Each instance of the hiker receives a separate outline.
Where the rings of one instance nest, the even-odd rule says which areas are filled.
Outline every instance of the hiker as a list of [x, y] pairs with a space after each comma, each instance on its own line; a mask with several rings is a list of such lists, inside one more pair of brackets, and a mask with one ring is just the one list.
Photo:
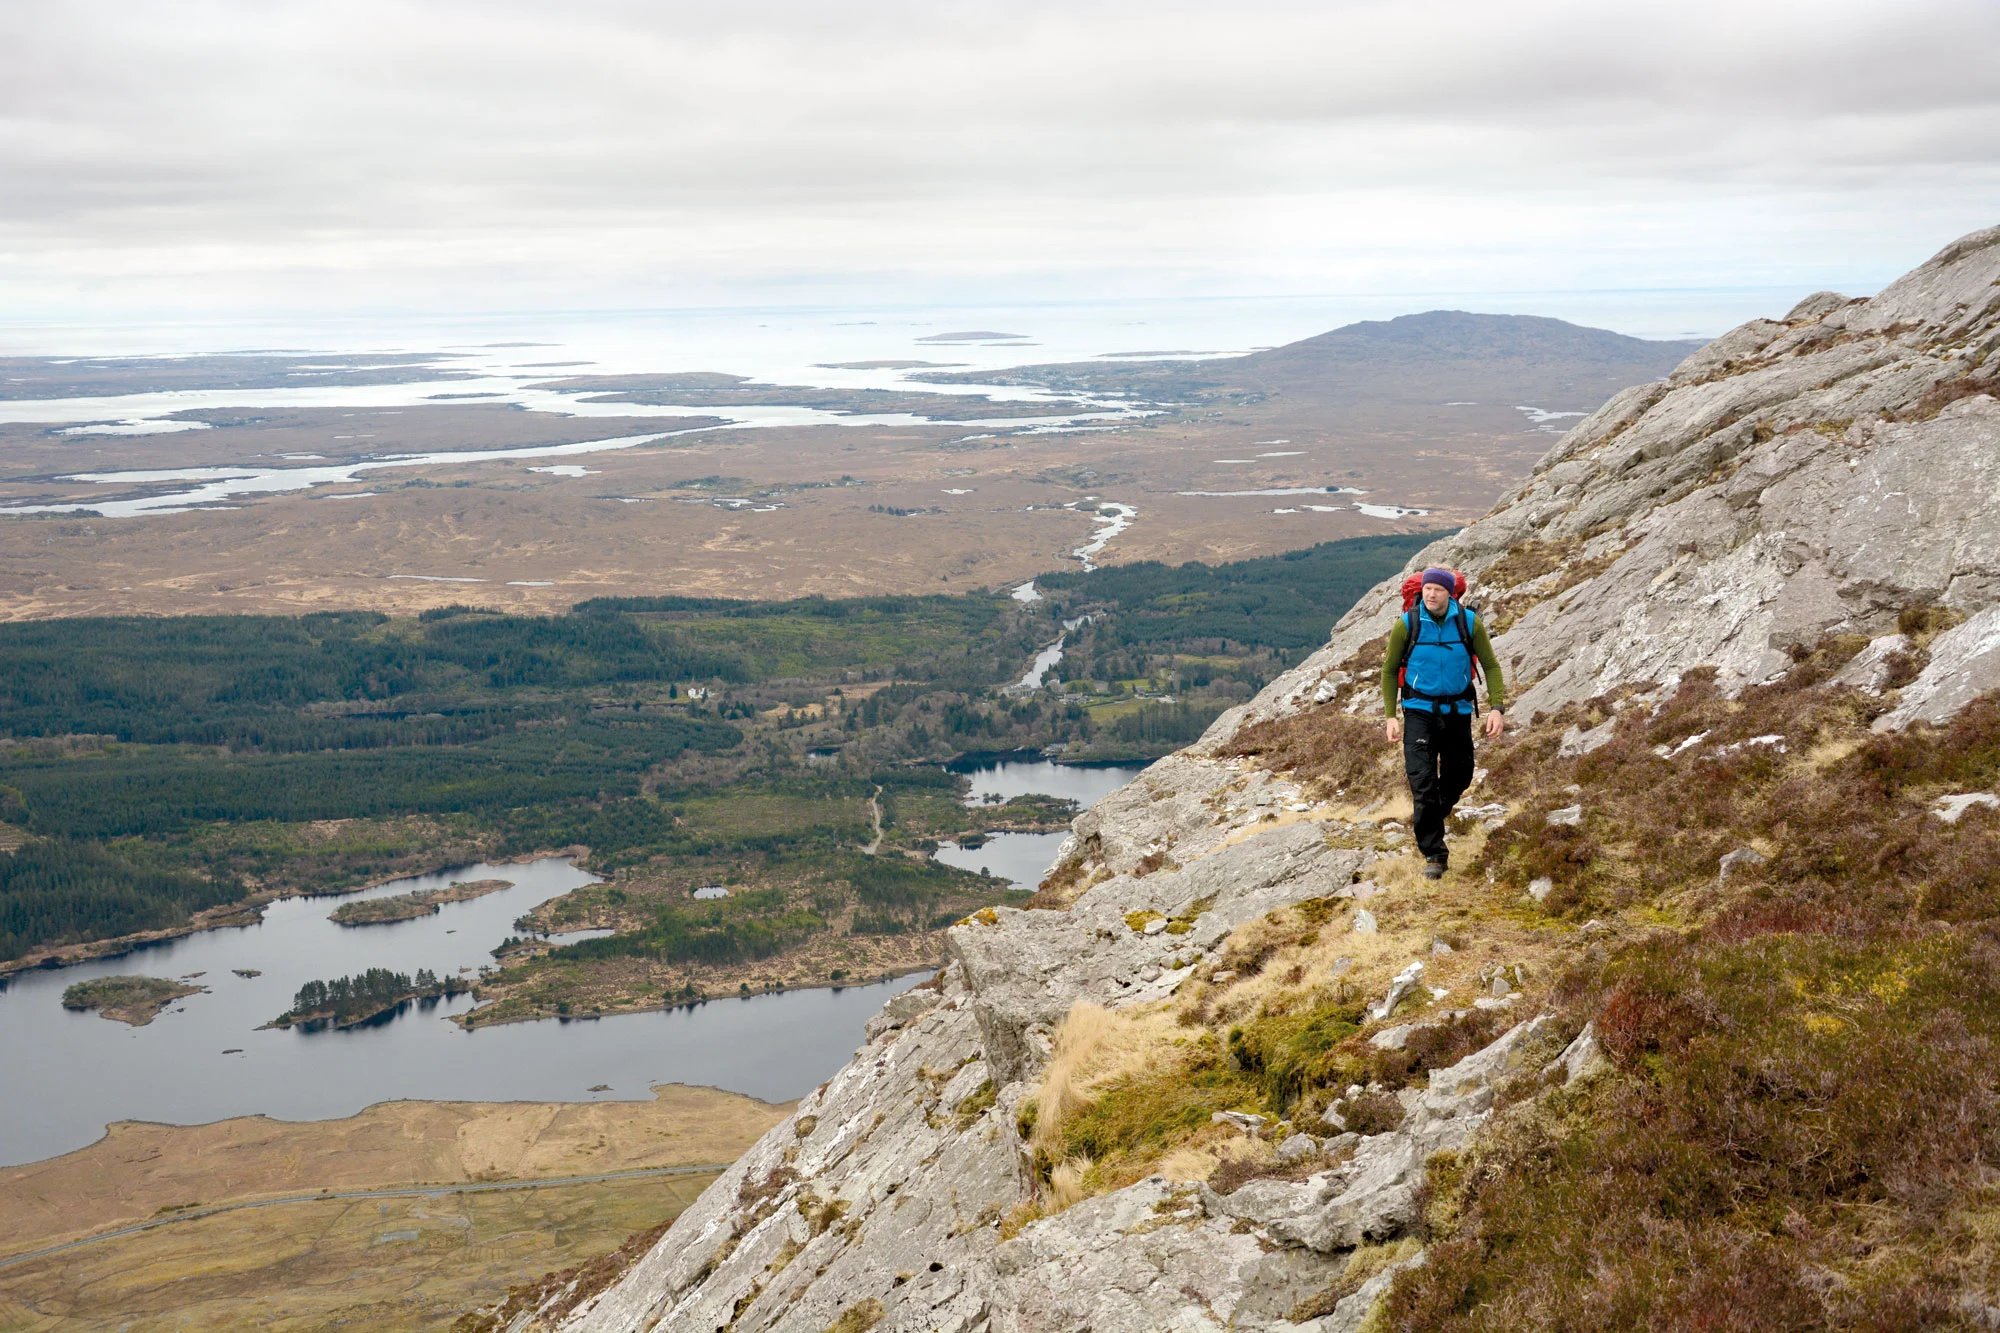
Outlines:
[[[1406, 583], [1404, 612], [1390, 633], [1381, 675], [1388, 742], [1403, 741], [1407, 777], [1414, 805], [1413, 829], [1427, 878], [1440, 879], [1449, 866], [1444, 822], [1471, 781], [1474, 765], [1472, 719], [1477, 711], [1475, 660], [1484, 673], [1489, 706], [1484, 725], [1487, 739], [1500, 737], [1504, 727], [1503, 675], [1482, 619], [1457, 601], [1465, 587], [1463, 577], [1448, 568], [1426, 568], [1414, 599]], [[1400, 700], [1403, 718], [1396, 717]]]

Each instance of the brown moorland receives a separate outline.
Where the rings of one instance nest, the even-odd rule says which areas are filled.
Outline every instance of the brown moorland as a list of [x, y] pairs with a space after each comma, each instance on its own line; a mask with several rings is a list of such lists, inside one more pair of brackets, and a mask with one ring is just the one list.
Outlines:
[[[444, 1325], [460, 1310], [499, 1297], [521, 1274], [587, 1263], [687, 1206], [713, 1175], [662, 1175], [481, 1193], [453, 1193], [451, 1186], [556, 1179], [727, 1163], [791, 1110], [713, 1089], [659, 1086], [652, 1100], [574, 1104], [397, 1102], [377, 1105], [346, 1119], [295, 1124], [254, 1117], [183, 1127], [122, 1121], [88, 1149], [0, 1172], [0, 1260], [137, 1224], [214, 1211], [0, 1267], [0, 1327], [11, 1329], [96, 1328], [405, 1328]], [[413, 1186], [441, 1187], [414, 1197], [262, 1201]]]
[[[1092, 363], [996, 373], [1061, 394], [1122, 395], [1153, 413], [1110, 429], [1050, 434], [992, 426], [850, 424], [683, 432], [641, 446], [570, 457], [588, 476], [530, 472], [548, 459], [454, 462], [368, 471], [358, 482], [248, 499], [235, 508], [133, 519], [30, 515], [0, 523], [0, 617], [128, 613], [292, 612], [359, 607], [406, 614], [456, 601], [518, 611], [553, 611], [594, 596], [675, 593], [756, 598], [988, 589], [1068, 566], [1097, 525], [1065, 505], [1093, 496], [1135, 507], [1138, 516], [1101, 560], [1230, 561], [1357, 535], [1447, 526], [1475, 517], [1525, 474], [1562, 426], [1631, 381], [1665, 374], [1689, 349], [1549, 321], [1438, 313], [1352, 327], [1231, 362]], [[110, 487], [60, 479], [74, 472], [243, 463], [302, 453], [349, 461], [368, 455], [564, 443], [681, 430], [701, 423], [652, 417], [574, 418], [489, 403], [440, 402], [400, 408], [203, 411], [211, 429], [155, 436], [64, 436], [43, 425], [0, 426], [0, 504], [104, 501]], [[1426, 509], [1425, 516], [1377, 517], [1349, 508], [1355, 497], [1284, 496], [1183, 493], [1356, 486], [1366, 503]], [[717, 503], [729, 497], [782, 506], [763, 513]]]

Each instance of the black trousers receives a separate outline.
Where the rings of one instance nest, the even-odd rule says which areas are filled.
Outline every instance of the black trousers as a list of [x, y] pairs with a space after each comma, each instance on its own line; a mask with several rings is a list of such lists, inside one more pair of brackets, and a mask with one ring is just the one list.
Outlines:
[[1407, 778], [1414, 804], [1413, 826], [1416, 843], [1427, 860], [1446, 860], [1445, 821], [1470, 783], [1474, 767], [1474, 753], [1470, 714], [1405, 708], [1403, 739]]

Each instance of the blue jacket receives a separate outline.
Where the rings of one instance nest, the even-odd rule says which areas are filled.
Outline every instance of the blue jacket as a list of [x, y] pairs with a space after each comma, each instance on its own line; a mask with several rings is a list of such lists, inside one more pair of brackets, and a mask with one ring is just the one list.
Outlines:
[[1409, 644], [1403, 683], [1403, 706], [1408, 710], [1474, 712], [1474, 650], [1472, 639], [1478, 626], [1477, 612], [1462, 611], [1455, 598], [1438, 621], [1419, 603], [1405, 620], [1406, 626], [1414, 620], [1415, 640]]

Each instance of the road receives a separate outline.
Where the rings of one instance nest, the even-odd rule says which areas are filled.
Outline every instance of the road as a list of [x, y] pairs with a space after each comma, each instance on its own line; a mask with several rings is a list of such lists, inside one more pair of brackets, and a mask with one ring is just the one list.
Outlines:
[[72, 1249], [177, 1223], [239, 1210], [324, 1201], [436, 1196], [579, 1185], [649, 1177], [718, 1173], [728, 1169], [729, 1163], [639, 1169], [592, 1175], [428, 1186], [323, 1192], [223, 1204], [197, 1208], [37, 1250], [0, 1258], [0, 1269], [59, 1254]]
[[879, 798], [883, 790], [883, 786], [877, 785], [869, 801], [872, 817], [874, 840], [861, 848], [863, 853], [872, 856], [877, 855], [883, 838], [882, 815]]

